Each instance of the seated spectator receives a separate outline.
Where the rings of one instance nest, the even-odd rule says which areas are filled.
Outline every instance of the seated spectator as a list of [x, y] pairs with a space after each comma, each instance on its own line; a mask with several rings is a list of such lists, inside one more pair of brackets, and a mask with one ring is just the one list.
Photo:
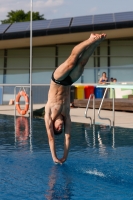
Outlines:
[[113, 82], [117, 82], [117, 79], [115, 78], [114, 77]]
[[112, 78], [111, 77], [110, 82], [113, 82], [114, 79]]
[[106, 75], [106, 72], [104, 72], [103, 71], [102, 76], [99, 80], [100, 85], [101, 84], [106, 84], [104, 83], [108, 82], [108, 79]]

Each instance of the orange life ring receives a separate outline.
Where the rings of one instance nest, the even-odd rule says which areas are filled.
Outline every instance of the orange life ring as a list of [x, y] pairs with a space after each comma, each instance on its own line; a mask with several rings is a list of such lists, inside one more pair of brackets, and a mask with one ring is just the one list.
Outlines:
[[[15, 126], [16, 130], [16, 136], [17, 136], [19, 140], [27, 140], [27, 138], [29, 135], [29, 123], [27, 118], [23, 117], [17, 117], [16, 122], [16, 128]], [[24, 127], [24, 129], [22, 132], [21, 128]]]
[[[16, 99], [16, 108], [19, 113], [19, 114], [24, 115], [26, 114], [29, 108], [29, 98], [25, 91], [21, 91], [17, 94]], [[25, 99], [25, 108], [23, 109], [20, 108], [20, 104], [19, 104], [21, 96], [23, 96]]]

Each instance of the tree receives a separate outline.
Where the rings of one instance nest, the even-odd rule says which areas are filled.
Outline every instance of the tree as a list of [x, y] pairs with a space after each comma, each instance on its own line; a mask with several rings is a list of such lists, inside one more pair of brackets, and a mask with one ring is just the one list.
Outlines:
[[[1, 23], [4, 24], [8, 23], [21, 22], [30, 21], [30, 12], [29, 10], [26, 14], [23, 10], [18, 10], [14, 11], [12, 10], [9, 12], [8, 13], [6, 17], [8, 18], [4, 20], [1, 20]], [[42, 20], [44, 19], [44, 15], [40, 15], [39, 12], [32, 12], [32, 15], [33, 21], [38, 20]]]

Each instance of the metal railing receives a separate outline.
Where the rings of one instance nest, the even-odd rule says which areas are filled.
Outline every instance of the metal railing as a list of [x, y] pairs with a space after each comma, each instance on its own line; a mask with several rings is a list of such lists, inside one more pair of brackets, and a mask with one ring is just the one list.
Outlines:
[[89, 107], [91, 98], [93, 97], [93, 124], [95, 124], [95, 95], [94, 94], [90, 94], [86, 108], [85, 113], [85, 117], [90, 119], [91, 121], [91, 125], [92, 123], [92, 119], [89, 115], [88, 117], [87, 114]]
[[106, 88], [102, 99], [101, 103], [99, 107], [98, 114], [99, 119], [104, 120], [108, 120], [110, 123], [110, 128], [111, 126], [111, 120], [108, 118], [104, 118], [100, 116], [100, 113], [103, 102], [107, 92], [108, 88]]

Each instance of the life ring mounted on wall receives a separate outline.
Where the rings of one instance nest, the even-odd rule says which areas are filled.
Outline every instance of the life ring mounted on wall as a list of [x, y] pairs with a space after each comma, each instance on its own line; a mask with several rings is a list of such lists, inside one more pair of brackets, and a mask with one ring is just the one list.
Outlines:
[[[16, 97], [16, 108], [19, 113], [19, 114], [24, 115], [26, 114], [29, 108], [29, 98], [26, 92], [24, 91], [19, 91], [19, 92]], [[20, 98], [23, 96], [25, 100], [25, 108], [23, 109], [20, 108]]]

